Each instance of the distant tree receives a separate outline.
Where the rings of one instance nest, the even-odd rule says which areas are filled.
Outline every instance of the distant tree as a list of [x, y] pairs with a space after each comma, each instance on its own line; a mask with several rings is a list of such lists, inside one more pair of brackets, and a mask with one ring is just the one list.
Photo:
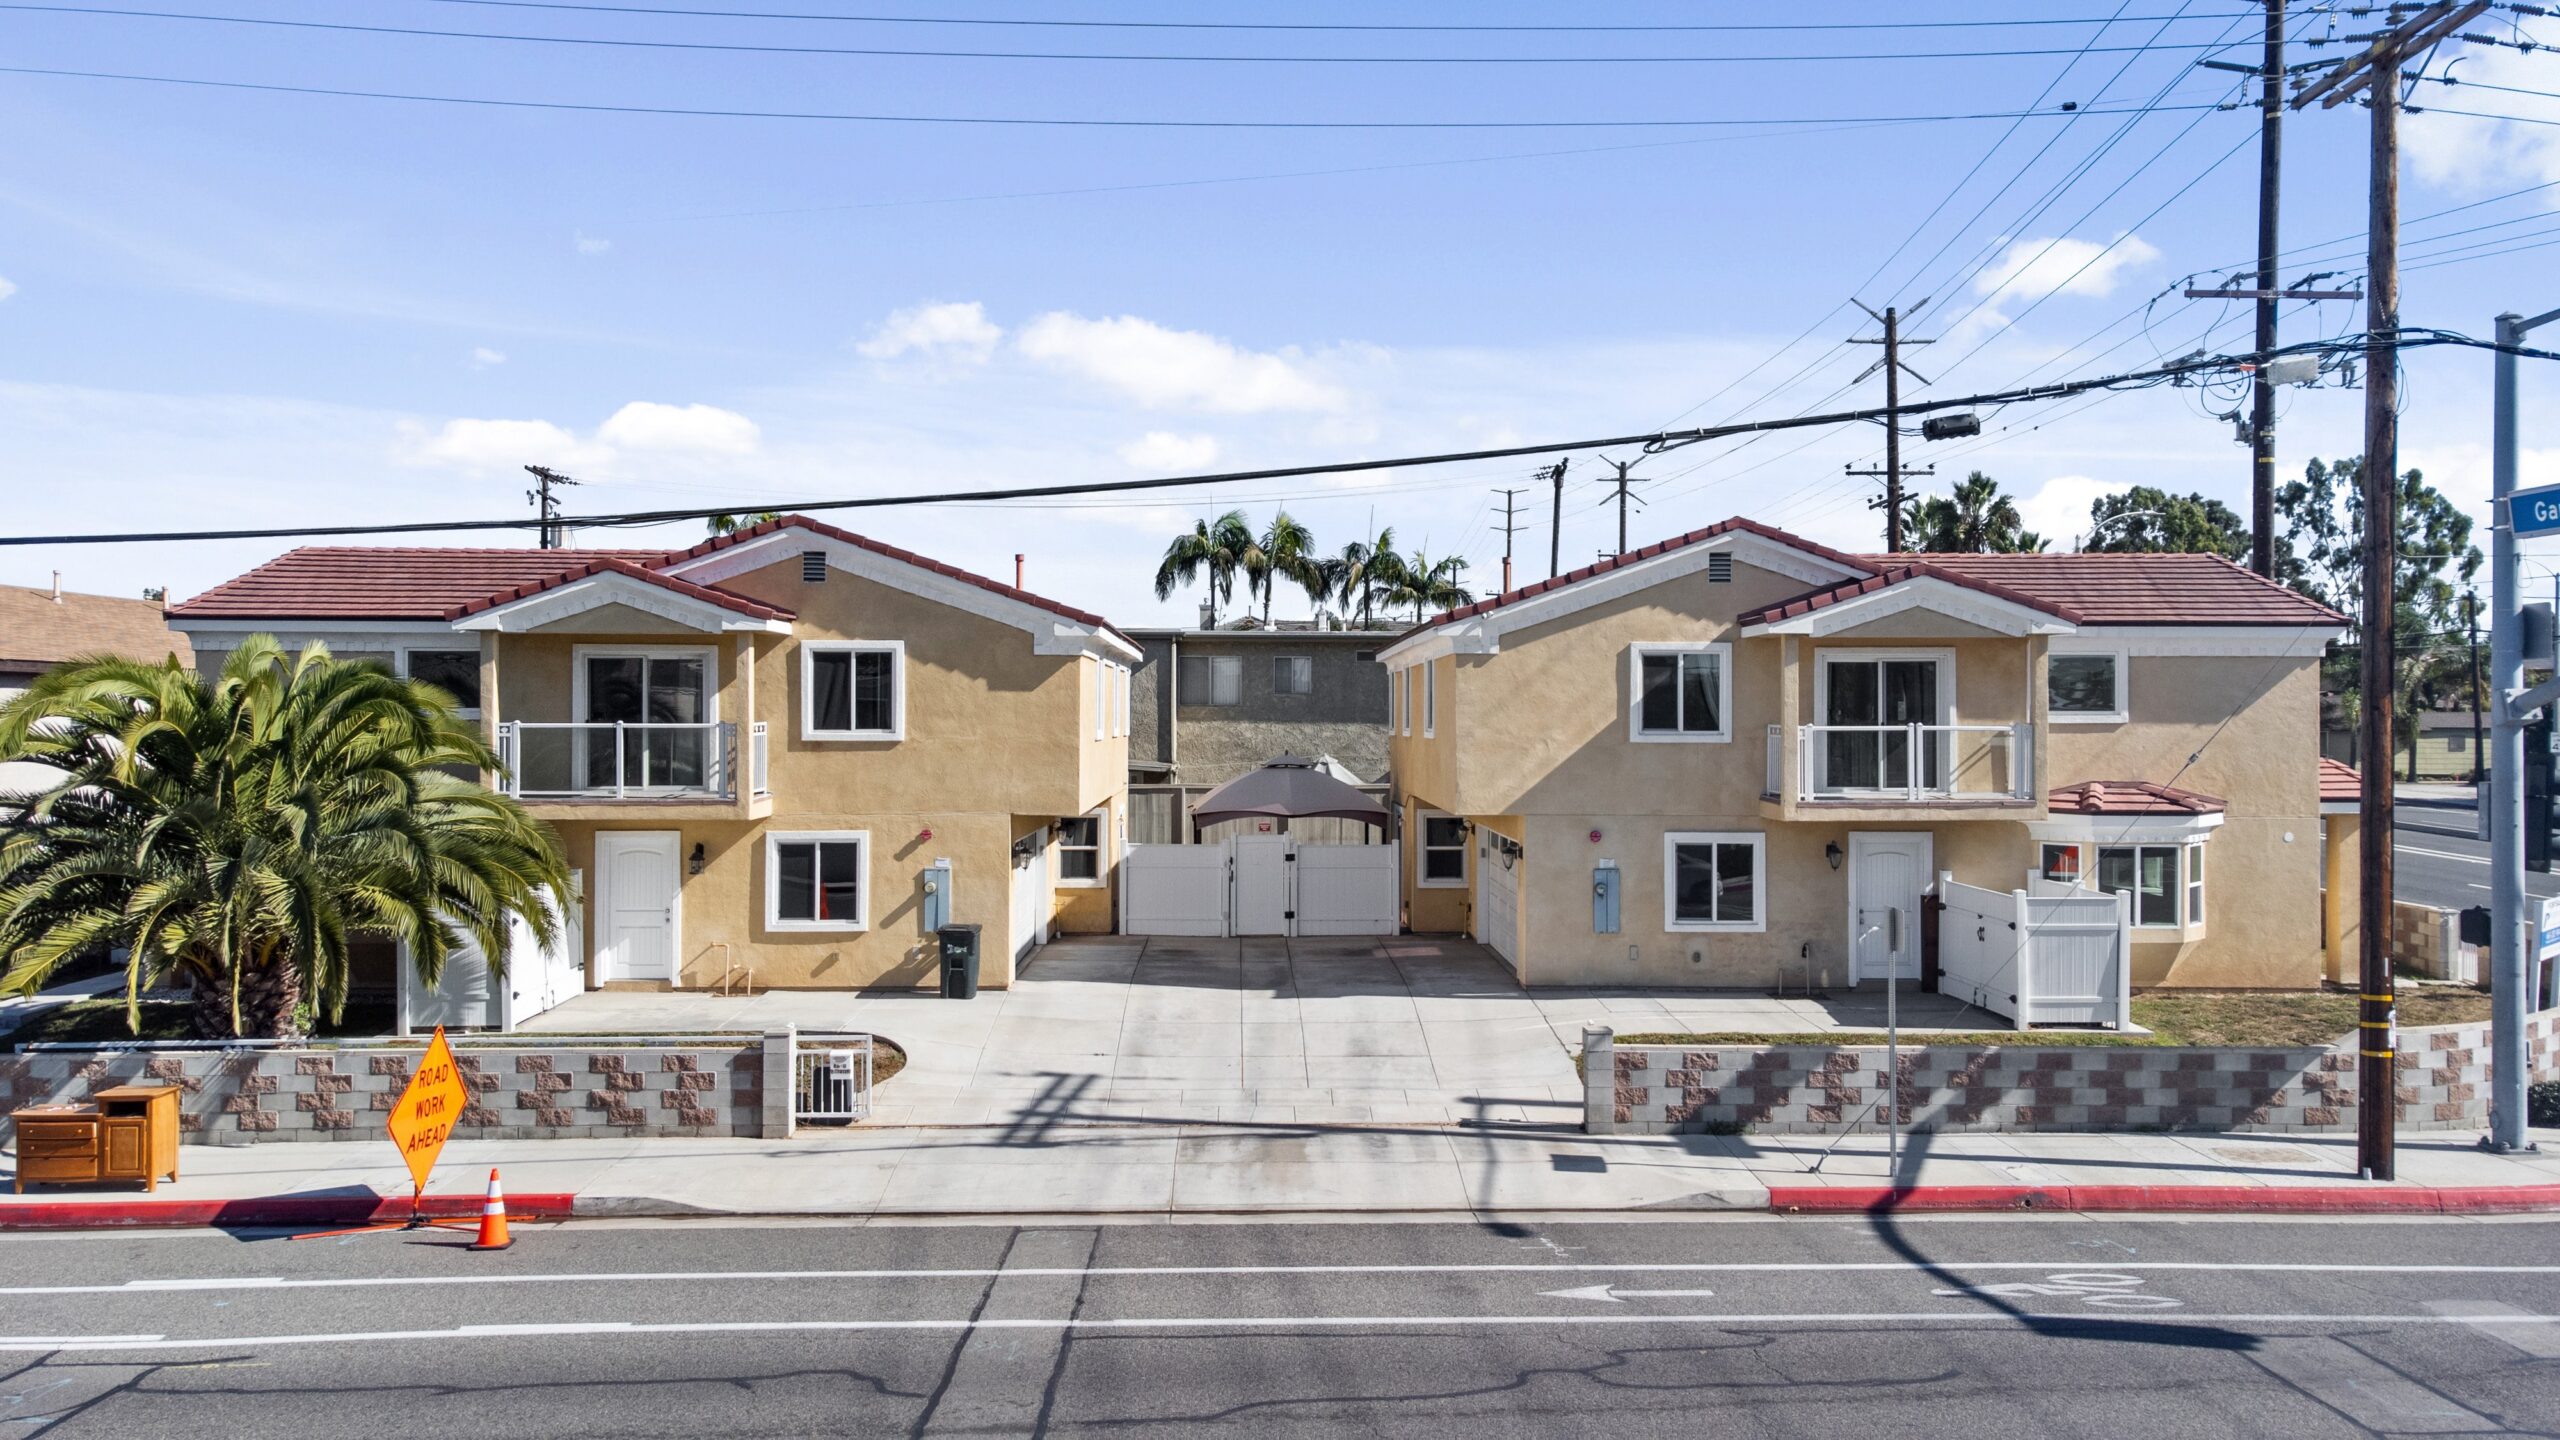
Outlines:
[[1475, 596], [1462, 582], [1468, 562], [1463, 556], [1448, 556], [1435, 561], [1418, 549], [1402, 560], [1400, 575], [1390, 599], [1392, 603], [1411, 603], [1415, 608], [1415, 618], [1418, 624], [1429, 609], [1447, 609], [1471, 603]]
[[2135, 486], [2119, 494], [2102, 497], [2091, 505], [2092, 531], [2085, 549], [2096, 553], [2207, 553], [2238, 561], [2249, 553], [2252, 536], [2243, 519], [2222, 502], [2197, 493], [2179, 497], [2153, 486]]
[[1278, 581], [1294, 583], [1308, 596], [1311, 606], [1320, 606], [1333, 590], [1333, 576], [1317, 552], [1313, 534], [1284, 510], [1278, 510], [1255, 546], [1260, 558], [1260, 574], [1256, 577], [1261, 594], [1264, 625], [1270, 624], [1272, 591]]
[[1911, 549], [1932, 553], [2003, 553], [2043, 551], [2046, 540], [2022, 528], [2023, 522], [2013, 500], [2001, 491], [1997, 482], [1978, 470], [1954, 485], [1949, 497], [1932, 497], [1919, 502], [1912, 513], [1908, 536]]
[[1351, 541], [1336, 556], [1322, 562], [1326, 568], [1332, 593], [1339, 597], [1346, 611], [1355, 614], [1365, 628], [1377, 603], [1395, 593], [1403, 571], [1401, 558], [1395, 551], [1392, 527], [1380, 531], [1373, 539]]
[[723, 536], [763, 523], [780, 519], [779, 512], [760, 512], [743, 516], [725, 513], [708, 516], [706, 522], [709, 533], [715, 536]]
[[1178, 535], [1168, 546], [1155, 577], [1154, 590], [1159, 600], [1168, 599], [1177, 587], [1204, 580], [1210, 603], [1210, 623], [1214, 625], [1217, 612], [1232, 596], [1236, 574], [1247, 569], [1249, 557], [1258, 554], [1258, 547], [1242, 511], [1233, 509], [1213, 521], [1199, 520], [1192, 531]]

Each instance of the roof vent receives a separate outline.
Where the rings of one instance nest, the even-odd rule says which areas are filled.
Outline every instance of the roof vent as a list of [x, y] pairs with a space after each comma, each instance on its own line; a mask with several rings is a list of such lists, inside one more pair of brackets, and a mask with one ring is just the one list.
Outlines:
[[801, 558], [802, 580], [807, 583], [822, 583], [827, 578], [828, 566], [828, 553], [821, 550], [803, 552]]
[[1709, 583], [1728, 583], [1732, 580], [1733, 558], [1729, 552], [1720, 551], [1709, 554], [1707, 570]]

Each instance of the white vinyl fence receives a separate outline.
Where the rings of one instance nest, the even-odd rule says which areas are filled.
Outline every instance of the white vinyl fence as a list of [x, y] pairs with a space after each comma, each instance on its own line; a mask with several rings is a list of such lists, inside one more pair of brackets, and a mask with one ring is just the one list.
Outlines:
[[2024, 890], [2000, 892], [1962, 884], [1943, 874], [1939, 886], [1939, 990], [2008, 1019], [2020, 1030], [2039, 1024], [2102, 1024], [2122, 1028], [2130, 1024], [2130, 905], [2128, 896], [2076, 889], [2036, 895]]
[[1198, 845], [1131, 845], [1121, 860], [1121, 929], [1128, 935], [1215, 936], [1254, 934], [1297, 936], [1393, 935], [1400, 929], [1399, 845], [1305, 844], [1292, 837], [1254, 835]]

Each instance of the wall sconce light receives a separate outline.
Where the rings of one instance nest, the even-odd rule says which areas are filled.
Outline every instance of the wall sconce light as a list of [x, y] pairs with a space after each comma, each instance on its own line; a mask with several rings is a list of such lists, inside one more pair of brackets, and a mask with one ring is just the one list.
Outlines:
[[699, 876], [706, 866], [706, 850], [703, 842], [696, 842], [691, 850], [688, 861], [688, 874]]
[[921, 841], [931, 841], [934, 837], [934, 832], [929, 826], [920, 830], [917, 838]]
[[1825, 858], [1830, 868], [1835, 872], [1841, 869], [1843, 858], [1843, 851], [1837, 842], [1827, 842], [1824, 851]]

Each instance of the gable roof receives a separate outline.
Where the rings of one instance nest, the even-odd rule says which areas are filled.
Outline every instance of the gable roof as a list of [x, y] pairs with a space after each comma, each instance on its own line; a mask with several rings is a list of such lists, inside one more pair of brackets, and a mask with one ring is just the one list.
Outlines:
[[2072, 609], [2090, 626], [2326, 626], [2347, 624], [2346, 616], [2215, 554], [2081, 552], [2056, 554], [1942, 554], [1865, 557], [1876, 562], [1916, 561], [1936, 570], [2003, 586]]
[[2047, 805], [2053, 815], [2128, 816], [2219, 814], [2226, 808], [2223, 799], [2148, 781], [2089, 781], [2050, 790]]
[[627, 559], [608, 555], [540, 580], [526, 582], [456, 608], [445, 618], [458, 619], [511, 604], [575, 582], [603, 575], [620, 575], [759, 620], [791, 619], [795, 612], [733, 593], [663, 574]]
[[1731, 534], [1749, 534], [1855, 571], [1870, 574], [1874, 567], [1862, 559], [1812, 542], [1775, 527], [1741, 517], [1732, 517], [1720, 522], [1488, 598], [1450, 609], [1404, 632], [1408, 636], [1451, 622], [1486, 614], [1655, 558]]
[[1750, 626], [1792, 619], [1915, 580], [1936, 580], [2049, 615], [2074, 625], [2084, 622], [2082, 612], [2051, 599], [1916, 558], [1900, 558], [1887, 563], [1872, 574], [1801, 594], [1741, 614], [1739, 623]]
[[2322, 757], [2318, 765], [2319, 799], [2325, 814], [2330, 806], [2361, 807], [2362, 785], [2360, 773], [2355, 767], [2332, 758]]
[[104, 654], [155, 663], [174, 653], [183, 663], [193, 663], [189, 639], [169, 629], [158, 601], [65, 592], [30, 587], [0, 586], [0, 670], [15, 672], [46, 669], [71, 659]]

